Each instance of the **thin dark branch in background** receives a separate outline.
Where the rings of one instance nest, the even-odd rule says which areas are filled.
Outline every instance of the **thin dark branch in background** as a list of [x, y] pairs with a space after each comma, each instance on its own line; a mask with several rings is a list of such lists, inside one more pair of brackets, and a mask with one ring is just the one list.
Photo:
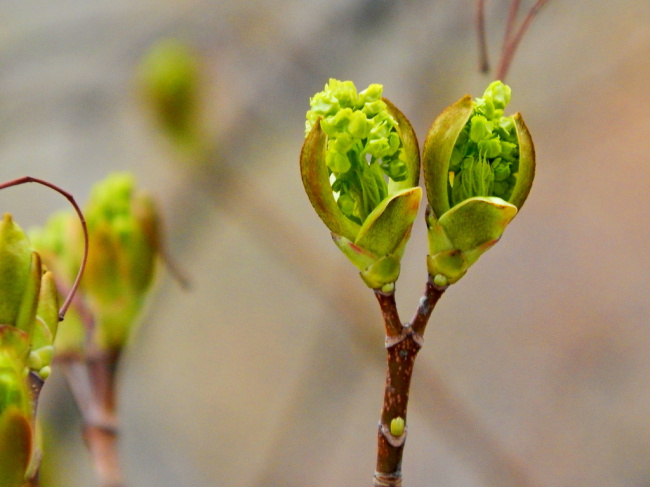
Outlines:
[[501, 59], [503, 59], [505, 53], [511, 37], [512, 33], [514, 30], [517, 17], [521, 1], [519, 0], [513, 0], [510, 5], [508, 13], [508, 17], [506, 22], [506, 26], [503, 41], [501, 55]]
[[[506, 30], [506, 35], [500, 64], [497, 72], [496, 79], [504, 80], [507, 75], [515, 53], [523, 37], [535, 16], [544, 4], [546, 4], [549, 0], [538, 0], [527, 14], [517, 32], [513, 35], [509, 31], [514, 27], [510, 25], [510, 18], [509, 18]], [[513, 0], [513, 4], [518, 3], [518, 0]]]
[[479, 47], [479, 69], [481, 73], [487, 74], [490, 70], [489, 59], [487, 48], [487, 44], [485, 24], [485, 0], [478, 0], [477, 7], [477, 15], [476, 20], [477, 32]]

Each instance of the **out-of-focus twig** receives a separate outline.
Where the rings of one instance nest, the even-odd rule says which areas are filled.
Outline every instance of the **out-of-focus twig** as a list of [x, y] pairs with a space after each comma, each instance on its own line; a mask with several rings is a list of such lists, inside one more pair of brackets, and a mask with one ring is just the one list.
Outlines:
[[487, 49], [487, 44], [485, 22], [485, 0], [478, 0], [477, 5], [477, 15], [476, 19], [477, 33], [479, 48], [479, 71], [484, 74], [488, 73], [490, 69], [488, 52]]
[[[504, 80], [506, 77], [517, 49], [522, 39], [529, 27], [534, 17], [548, 0], [537, 0], [524, 19], [518, 30], [513, 34], [510, 18], [509, 17], [507, 30], [500, 62], [496, 75], [496, 79]], [[514, 0], [513, 3], [519, 3], [518, 0]], [[517, 15], [515, 10], [514, 15]]]

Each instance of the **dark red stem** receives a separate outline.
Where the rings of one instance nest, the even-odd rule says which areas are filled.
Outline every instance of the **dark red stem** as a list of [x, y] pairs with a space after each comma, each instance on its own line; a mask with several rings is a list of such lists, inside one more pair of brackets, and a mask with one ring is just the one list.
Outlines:
[[[542, 7], [549, 0], [538, 0], [529, 11], [519, 28], [513, 36], [512, 31], [514, 24], [514, 17], [511, 22], [510, 16], [509, 16], [501, 59], [496, 78], [500, 80], [504, 80], [508, 72], [516, 51], [523, 37], [530, 25], [534, 17]], [[517, 4], [514, 11], [516, 17], [516, 9], [519, 3], [519, 0], [513, 0], [511, 7], [511, 14], [513, 9], [513, 5]]]
[[374, 480], [374, 487], [401, 487], [401, 465], [407, 430], [401, 435], [393, 436], [390, 430], [392, 421], [399, 417], [406, 422], [411, 379], [416, 356], [423, 344], [423, 334], [434, 307], [446, 289], [435, 286], [429, 278], [424, 295], [421, 299], [411, 323], [401, 325], [393, 293], [383, 293], [376, 291], [375, 293], [381, 308], [386, 330], [387, 370], [384, 399], [378, 431], [378, 449], [376, 469]]

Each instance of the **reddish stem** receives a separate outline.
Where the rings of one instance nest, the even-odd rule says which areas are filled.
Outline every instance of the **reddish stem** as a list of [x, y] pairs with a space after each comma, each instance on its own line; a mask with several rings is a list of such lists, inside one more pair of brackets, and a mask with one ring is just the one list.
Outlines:
[[[534, 17], [542, 7], [549, 0], [538, 0], [529, 11], [516, 33], [512, 35], [511, 31], [514, 26], [510, 26], [510, 19], [509, 17], [502, 55], [496, 78], [502, 80], [504, 80], [508, 72], [516, 51], [523, 37], [530, 25]], [[513, 3], [520, 3], [516, 0], [514, 0]]]
[[507, 19], [502, 48], [502, 59], [510, 41], [510, 37], [514, 29], [515, 24], [521, 1], [519, 0], [513, 0], [510, 5]]
[[378, 433], [378, 449], [376, 469], [374, 480], [374, 487], [401, 487], [401, 465], [406, 436], [406, 428], [400, 436], [393, 436], [390, 431], [391, 423], [395, 418], [401, 418], [406, 421], [411, 379], [416, 356], [423, 344], [422, 336], [434, 307], [446, 289], [436, 287], [429, 278], [425, 292], [410, 324], [401, 325], [393, 293], [386, 294], [376, 291], [375, 294], [379, 302], [386, 328], [387, 370], [384, 399]]

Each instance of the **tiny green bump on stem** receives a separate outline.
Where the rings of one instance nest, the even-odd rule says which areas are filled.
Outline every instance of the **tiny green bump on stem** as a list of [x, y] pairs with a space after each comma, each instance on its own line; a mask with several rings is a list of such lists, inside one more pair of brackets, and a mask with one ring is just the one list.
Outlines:
[[400, 437], [404, 432], [405, 424], [405, 420], [399, 416], [391, 420], [390, 427], [390, 434], [396, 437]]
[[442, 288], [446, 287], [449, 283], [448, 279], [442, 274], [436, 274], [433, 280], [435, 285], [441, 288]]

